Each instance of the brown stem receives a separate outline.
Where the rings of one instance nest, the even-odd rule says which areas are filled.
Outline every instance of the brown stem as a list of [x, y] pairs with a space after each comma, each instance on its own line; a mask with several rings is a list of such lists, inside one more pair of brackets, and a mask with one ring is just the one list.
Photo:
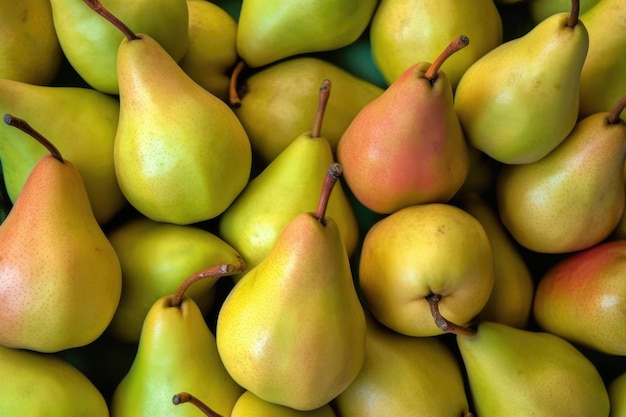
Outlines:
[[318, 221], [324, 225], [326, 224], [325, 217], [329, 199], [333, 188], [338, 179], [340, 178], [343, 172], [342, 166], [338, 163], [334, 162], [329, 165], [326, 177], [325, 176], [317, 209], [315, 213], [315, 217], [319, 220]]
[[475, 334], [476, 330], [474, 329], [458, 325], [448, 320], [440, 314], [438, 304], [441, 299], [441, 295], [437, 294], [429, 294], [426, 298], [429, 304], [431, 313], [436, 324], [438, 328], [445, 332], [452, 333], [459, 335], [464, 335], [471, 336]]
[[579, 20], [580, 6], [580, 0], [572, 0], [571, 3], [571, 9], [567, 24], [568, 27], [572, 28], [577, 25]]
[[97, 0], [83, 0], [90, 8], [110, 22], [121, 31], [128, 40], [134, 40], [141, 39], [130, 28], [115, 16], [109, 11]]
[[238, 86], [238, 80], [241, 73], [245, 68], [246, 64], [244, 60], [240, 60], [236, 65], [231, 74], [229, 82], [229, 102], [232, 108], [239, 108], [241, 105], [241, 98], [240, 98], [237, 90]]
[[626, 95], [623, 95], [617, 102], [613, 107], [607, 119], [607, 120], [609, 124], [615, 124], [621, 121], [621, 114], [626, 106]]
[[49, 152], [52, 156], [58, 160], [63, 163], [64, 160], [60, 152], [56, 146], [41, 134], [32, 127], [24, 120], [16, 117], [9, 114], [5, 114], [3, 118], [4, 121], [7, 125], [15, 127], [34, 138], [44, 146]]
[[202, 279], [209, 278], [213, 278], [216, 280], [222, 277], [243, 271], [245, 267], [244, 261], [241, 258], [239, 265], [227, 264], [222, 264], [204, 269], [187, 278], [179, 287], [176, 293], [172, 297], [170, 301], [170, 307], [179, 307], [186, 291], [192, 284]]
[[330, 94], [331, 86], [331, 81], [327, 79], [322, 82], [319, 92], [319, 99], [317, 111], [312, 130], [311, 137], [316, 138], [320, 137], [321, 133], [322, 123], [325, 111]]
[[178, 405], [184, 403], [191, 403], [207, 416], [210, 417], [223, 417], [211, 409], [210, 407], [200, 400], [192, 395], [186, 392], [181, 392], [174, 395], [172, 399], [173, 404]]
[[452, 55], [459, 50], [465, 47], [469, 44], [469, 39], [466, 35], [461, 35], [449, 44], [428, 68], [424, 75], [424, 77], [430, 81], [431, 85], [437, 80], [439, 71], [444, 62]]

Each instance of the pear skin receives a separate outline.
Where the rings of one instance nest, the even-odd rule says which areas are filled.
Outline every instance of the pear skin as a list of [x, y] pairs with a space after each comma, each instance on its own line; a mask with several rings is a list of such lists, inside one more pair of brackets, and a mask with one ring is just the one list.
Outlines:
[[626, 372], [625, 372], [613, 379], [610, 383], [608, 387], [611, 407], [610, 417], [626, 417]]
[[329, 404], [324, 405], [317, 409], [306, 411], [298, 410], [269, 402], [262, 399], [255, 395], [249, 391], [245, 391], [237, 401], [230, 417], [335, 417], [336, 415]]

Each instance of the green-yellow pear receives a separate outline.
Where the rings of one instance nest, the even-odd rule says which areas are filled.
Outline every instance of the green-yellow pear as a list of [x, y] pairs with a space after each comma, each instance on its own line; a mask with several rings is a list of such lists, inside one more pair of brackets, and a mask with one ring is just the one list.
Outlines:
[[[555, 14], [569, 11], [571, 7], [571, 0], [528, 0], [528, 8], [530, 16], [535, 23], [538, 23]], [[579, 7], [579, 12], [583, 14], [601, 0], [580, 0]]]
[[371, 316], [367, 314], [366, 352], [363, 368], [352, 384], [333, 401], [333, 405], [341, 417], [376, 417], [383, 416], [406, 417], [422, 416], [437, 417], [453, 416], [460, 417], [469, 412], [468, 400], [466, 396], [462, 369], [454, 354], [441, 338], [435, 337], [417, 337], [402, 335], [384, 326]]
[[28, 133], [42, 143], [51, 152], [42, 157], [32, 170], [20, 194], [4, 222], [0, 226], [0, 301], [4, 307], [0, 311], [0, 344], [10, 347], [29, 349], [44, 352], [53, 352], [86, 345], [98, 338], [109, 324], [117, 307], [121, 293], [121, 270], [119, 260], [115, 251], [94, 217], [83, 181], [76, 167], [69, 161], [64, 159], [55, 147], [23, 120], [6, 114], [3, 121]]
[[162, 297], [155, 302], [148, 312], [142, 329], [136, 356], [129, 370], [115, 389], [111, 399], [111, 415], [116, 417], [161, 416], [196, 416], [200, 415], [194, 407], [176, 406], [172, 401], [173, 396], [182, 391], [192, 392], [197, 398], [221, 416], [230, 416], [233, 406], [244, 390], [234, 382], [224, 367], [217, 350], [215, 338], [196, 303], [185, 295], [186, 289], [203, 279], [216, 280], [225, 275], [237, 272], [240, 265], [223, 264], [207, 268], [189, 277], [180, 287], [176, 293]]
[[335, 417], [336, 415], [329, 404], [324, 405], [317, 409], [306, 411], [298, 410], [269, 402], [262, 399], [249, 391], [245, 391], [236, 402], [230, 417]]
[[63, 55], [55, 29], [53, 21], [51, 5], [49, 0], [24, 0], [17, 2], [6, 0], [1, 0], [0, 5], [0, 50], [0, 79], [9, 79], [37, 85], [49, 85], [58, 74], [62, 61]]
[[496, 189], [500, 218], [517, 242], [534, 252], [549, 253], [565, 253], [584, 249], [593, 246], [608, 237], [618, 224], [624, 210], [624, 165], [626, 158], [626, 122], [619, 117], [626, 104], [626, 95], [614, 105], [612, 112], [600, 112], [580, 120], [569, 135], [556, 149], [540, 160], [533, 163], [504, 166], [499, 174]]
[[110, 417], [106, 401], [102, 394], [86, 376], [66, 360], [56, 355], [11, 348], [0, 345], [0, 373], [2, 377], [0, 384], [0, 414], [4, 417]]
[[260, 67], [287, 58], [307, 53], [332, 50], [353, 43], [367, 28], [379, 0], [363, 0], [356, 2], [349, 0], [304, 0], [284, 2], [278, 2], [271, 0], [243, 0], [238, 20], [237, 43], [237, 50], [240, 57], [251, 67]]
[[378, 97], [363, 107], [343, 133], [337, 146], [337, 158], [344, 168], [344, 176], [347, 185], [358, 201], [374, 212], [387, 214], [415, 204], [439, 202], [448, 202], [460, 188], [466, 179], [469, 167], [469, 158], [465, 138], [458, 118], [454, 110], [452, 89], [446, 73], [440, 69], [442, 64], [459, 50], [470, 44], [467, 36], [460, 36], [446, 46], [434, 62], [421, 62], [411, 66]]
[[482, 310], [489, 298], [494, 282], [494, 264], [493, 253], [487, 234], [478, 220], [459, 207], [441, 203], [432, 203], [411, 206], [395, 212], [381, 219], [370, 228], [364, 238], [359, 265], [359, 284], [369, 309], [381, 323], [400, 333], [412, 336], [434, 336], [445, 332], [433, 319], [431, 311], [432, 303], [429, 299], [437, 301], [441, 315], [452, 322], [462, 325], [469, 322]]
[[178, 63], [183, 70], [197, 83], [222, 100], [227, 101], [229, 97], [230, 73], [238, 60], [236, 45], [237, 22], [223, 9], [212, 2], [206, 1], [188, 0], [189, 24], [189, 44], [185, 54]]
[[534, 298], [533, 315], [538, 325], [544, 330], [562, 337], [574, 343], [612, 355], [626, 356], [626, 328], [623, 324], [626, 320], [626, 282], [623, 278], [626, 271], [626, 240], [617, 240], [598, 244], [563, 259], [550, 268], [540, 279]]
[[442, 66], [442, 70], [447, 74], [453, 91], [466, 69], [480, 57], [503, 42], [503, 26], [501, 17], [493, 0], [477, 0], [470, 2], [460, 2], [453, 0], [440, 0], [436, 2], [425, 1], [381, 0], [371, 22], [370, 34], [373, 59], [389, 84], [393, 83], [403, 73], [416, 62], [433, 62], [452, 39], [462, 33], [471, 39], [472, 45], [468, 50], [449, 59]]
[[[319, 105], [312, 129], [299, 135], [251, 181], [240, 195], [219, 219], [219, 235], [236, 249], [246, 261], [245, 273], [258, 264], [270, 251], [284, 227], [298, 214], [314, 210], [318, 202], [326, 169], [335, 160], [328, 140], [321, 135], [322, 126], [326, 105], [331, 95], [331, 80], [324, 80], [319, 90]], [[337, 182], [328, 204], [328, 214], [337, 224], [349, 258], [354, 252], [358, 243], [359, 231], [356, 216], [340, 182]], [[241, 273], [234, 278], [241, 278]]]
[[363, 364], [365, 344], [365, 321], [364, 312], [354, 286], [350, 263], [338, 227], [331, 217], [325, 216], [329, 196], [341, 173], [341, 166], [335, 163], [330, 165], [316, 213], [303, 212], [292, 219], [283, 230], [269, 253], [257, 266], [242, 277], [226, 297], [218, 314], [216, 332], [218, 351], [228, 372], [241, 386], [266, 401], [305, 411], [316, 409], [325, 405], [338, 395], [355, 379]]
[[[117, 99], [93, 89], [77, 87], [38, 86], [0, 78], [0, 114], [11, 113], [19, 114], [33, 125], [46, 126], [47, 135], [64, 156], [72, 162], [80, 172], [86, 187], [94, 214], [99, 223], [103, 225], [113, 218], [127, 203], [119, 187], [115, 173], [113, 151], [119, 116], [119, 103]], [[27, 177], [36, 163], [47, 151], [34, 140], [23, 140], [24, 133], [15, 129], [3, 129], [0, 133], [0, 153], [5, 183], [9, 197], [14, 202], [22, 188]]]
[[93, 9], [126, 35], [119, 48], [117, 61], [120, 87], [120, 114], [114, 149], [115, 170], [119, 185], [130, 204], [151, 220], [180, 224], [190, 224], [212, 219], [222, 213], [246, 186], [250, 175], [252, 162], [251, 146], [244, 128], [228, 105], [193, 81], [158, 43], [155, 39], [145, 34], [135, 34], [96, 1], [88, 1]]
[[[111, 94], [119, 94], [119, 83], [117, 69], [118, 48], [125, 35], [94, 13], [83, 0], [51, 0], [54, 26], [64, 54], [74, 70], [92, 87], [100, 91]], [[102, 0], [104, 6], [136, 32], [146, 34], [154, 38], [176, 62], [181, 59], [188, 47], [188, 12], [186, 0], [141, 0], [137, 1], [113, 0]]]
[[315, 57], [296, 57], [266, 67], [254, 73], [241, 82], [244, 91], [238, 98], [238, 106], [234, 110], [249, 136], [252, 147], [264, 163], [269, 163], [297, 136], [311, 129], [315, 116], [313, 111], [317, 106], [317, 97], [309, 93], [318, 88], [321, 80], [330, 79], [333, 83], [333, 95], [329, 100], [321, 135], [326, 137], [334, 151], [341, 136], [354, 117], [364, 106], [382, 93], [384, 89], [357, 77], [329, 62]]
[[578, 117], [580, 76], [589, 46], [589, 36], [584, 24], [579, 20], [577, 7], [572, 7], [572, 12], [555, 14], [538, 24], [521, 37], [509, 40], [488, 52], [471, 65], [463, 75], [455, 91], [454, 106], [460, 120], [469, 143], [496, 160], [508, 164], [530, 163], [541, 159], [560, 144], [574, 127]]
[[[175, 292], [184, 279], [201, 269], [218, 264], [243, 264], [240, 255], [229, 245], [213, 233], [198, 227], [158, 222], [139, 216], [116, 226], [107, 235], [118, 255], [122, 270], [122, 280], [123, 290], [119, 304], [108, 330], [116, 338], [130, 342], [138, 342], [146, 314], [157, 299]], [[194, 300], [204, 315], [211, 307], [214, 298], [213, 281], [203, 280], [186, 290], [186, 295]]]
[[476, 335], [457, 335], [457, 342], [468, 377], [469, 387], [477, 415], [481, 417], [522, 416], [532, 415], [538, 417], [570, 416], [607, 417], [609, 413], [609, 397], [603, 381], [595, 365], [570, 343], [553, 334], [519, 329], [499, 323], [485, 321], [478, 324]]
[[625, 372], [613, 379], [609, 384], [608, 389], [610, 401], [611, 406], [610, 417], [626, 417], [626, 372]]

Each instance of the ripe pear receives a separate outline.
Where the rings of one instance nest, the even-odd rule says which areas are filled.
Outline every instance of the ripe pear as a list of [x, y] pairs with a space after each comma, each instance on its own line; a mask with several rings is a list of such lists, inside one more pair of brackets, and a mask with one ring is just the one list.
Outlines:
[[531, 250], [543, 253], [567, 253], [591, 247], [608, 237], [618, 224], [624, 210], [624, 165], [626, 158], [626, 122], [619, 117], [626, 105], [626, 95], [615, 106], [612, 112], [596, 113], [578, 122], [572, 131], [558, 147], [542, 159], [533, 163], [506, 166], [500, 171], [496, 188], [500, 218], [517, 242]]
[[304, 212], [294, 217], [283, 230], [269, 253], [257, 266], [242, 277], [227, 296], [218, 314], [216, 332], [218, 351], [228, 372], [241, 386], [266, 401], [303, 411], [314, 410], [328, 403], [345, 389], [355, 379], [363, 364], [365, 344], [365, 321], [364, 312], [354, 286], [350, 263], [338, 228], [334, 220], [325, 214], [331, 190], [341, 173], [340, 164], [332, 164], [327, 175], [316, 212]]
[[3, 394], [0, 398], [0, 414], [4, 417], [39, 417], [43, 416], [54, 417], [109, 417], [109, 413], [106, 400], [96, 386], [80, 371], [64, 359], [58, 356], [20, 349], [14, 349], [0, 345], [0, 373], [3, 377], [0, 383], [0, 390]]
[[626, 328], [623, 324], [626, 319], [626, 284], [623, 277], [626, 272], [626, 240], [617, 240], [602, 243], [567, 257], [558, 262], [541, 277], [536, 290], [533, 307], [533, 316], [540, 327], [544, 330], [562, 337], [573, 343], [597, 350], [608, 354], [626, 356]]
[[492, 249], [487, 234], [478, 220], [459, 207], [441, 203], [431, 203], [411, 206], [393, 213], [380, 220], [370, 228], [364, 238], [359, 261], [359, 284], [369, 309], [381, 323], [400, 333], [411, 336], [434, 336], [445, 332], [433, 321], [428, 297], [439, 296], [438, 305], [442, 315], [453, 322], [462, 325], [469, 322], [482, 310], [489, 298], [494, 282], [494, 262]]
[[449, 80], [440, 67], [446, 59], [469, 43], [469, 39], [461, 35], [447, 47], [433, 63], [422, 62], [412, 66], [379, 96], [364, 107], [345, 130], [337, 146], [337, 158], [344, 168], [346, 182], [350, 190], [361, 203], [374, 212], [387, 214], [415, 204], [449, 201], [460, 188], [466, 179], [469, 167], [469, 157], [464, 135], [453, 106], [453, 96]]
[[36, 85], [49, 85], [58, 74], [62, 61], [63, 55], [54, 26], [50, 1], [46, 0], [23, 0], [19, 2], [5, 1], [0, 2], [0, 53], [0, 79], [14, 80]]
[[82, 178], [74, 165], [63, 158], [56, 148], [23, 120], [5, 114], [4, 121], [23, 130], [41, 142], [51, 153], [41, 158], [31, 172], [20, 194], [4, 222], [0, 226], [0, 301], [4, 307], [0, 311], [0, 345], [46, 352], [53, 352], [86, 345], [98, 338], [109, 324], [117, 307], [121, 293], [121, 270], [119, 260], [115, 251], [94, 217]]
[[625, 372], [613, 379], [610, 383], [608, 387], [609, 396], [611, 405], [610, 417], [626, 417], [626, 372]]
[[298, 410], [269, 402], [262, 399], [249, 391], [245, 391], [236, 402], [230, 417], [335, 417], [336, 415], [329, 404], [324, 405], [319, 408], [313, 410], [305, 411]]
[[[322, 124], [325, 114], [326, 105], [331, 95], [331, 80], [324, 80], [320, 88], [318, 110], [312, 128], [298, 136], [249, 183], [241, 194], [221, 216], [219, 222], [219, 235], [239, 252], [246, 262], [246, 272], [250, 270], [266, 257], [284, 228], [297, 214], [313, 210], [316, 206], [321, 191], [326, 168], [335, 160], [328, 140], [321, 135]], [[348, 256], [352, 256], [358, 243], [359, 229], [354, 211], [339, 181], [329, 199], [328, 214], [336, 223], [340, 231]], [[241, 278], [241, 273], [234, 278]]]
[[499, 323], [485, 321], [479, 324], [475, 335], [457, 335], [457, 342], [468, 377], [470, 390], [477, 415], [482, 417], [519, 416], [602, 416], [607, 417], [609, 412], [609, 398], [603, 381], [595, 365], [570, 343], [553, 334], [519, 329]]
[[[505, 42], [479, 58], [463, 75], [455, 91], [454, 105], [468, 141], [474, 146], [496, 160], [508, 164], [530, 163], [541, 159], [561, 143], [574, 127], [578, 117], [580, 76], [589, 46], [589, 35], [584, 25], [578, 18], [578, 9], [574, 6], [571, 12], [555, 14], [535, 26], [522, 36]], [[576, 6], [579, 0], [573, 0]]]
[[260, 67], [287, 58], [307, 53], [333, 50], [352, 43], [366, 30], [379, 0], [362, 0], [358, 2], [347, 0], [314, 0], [281, 3], [270, 0], [243, 0], [238, 20], [237, 43], [237, 50], [240, 57], [251, 67]]
[[128, 201], [141, 213], [152, 220], [180, 224], [189, 224], [209, 220], [221, 214], [243, 190], [249, 179], [252, 162], [250, 142], [242, 125], [227, 104], [194, 82], [153, 38], [145, 34], [135, 34], [94, 0], [89, 4], [126, 35], [119, 48], [117, 61], [120, 87], [120, 114], [114, 149], [115, 170], [119, 184]]
[[[0, 114], [11, 113], [20, 114], [32, 124], [46, 127], [47, 135], [64, 156], [71, 161], [79, 171], [84, 181], [95, 217], [101, 225], [108, 223], [127, 203], [120, 189], [115, 172], [113, 152], [120, 108], [118, 99], [90, 88], [74, 87], [40, 86], [9, 80], [0, 79]], [[45, 148], [33, 140], [24, 140], [24, 133], [15, 129], [3, 129], [0, 133], [0, 155], [6, 188], [11, 201], [15, 201], [33, 167], [46, 152]]]

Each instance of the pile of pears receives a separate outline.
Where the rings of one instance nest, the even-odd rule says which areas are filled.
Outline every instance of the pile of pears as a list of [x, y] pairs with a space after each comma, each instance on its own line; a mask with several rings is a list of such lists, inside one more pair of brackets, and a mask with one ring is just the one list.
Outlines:
[[626, 0], [478, 0], [470, 1], [332, 0], [135, 0], [0, 0], [0, 305], [0, 416], [124, 417], [153, 416], [483, 417], [534, 416], [626, 417]]

